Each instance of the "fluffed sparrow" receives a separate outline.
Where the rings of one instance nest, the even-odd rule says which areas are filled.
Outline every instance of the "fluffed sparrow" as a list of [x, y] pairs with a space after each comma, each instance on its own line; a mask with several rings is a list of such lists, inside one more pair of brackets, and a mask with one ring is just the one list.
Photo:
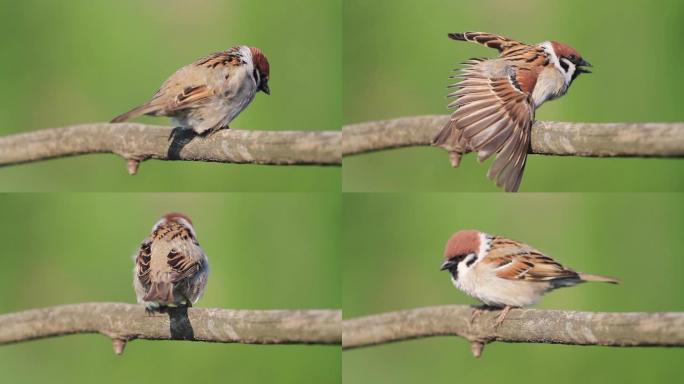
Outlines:
[[162, 218], [153, 226], [151, 235], [143, 241], [135, 258], [134, 279], [134, 287], [138, 303], [144, 304], [148, 312], [170, 306], [191, 306], [201, 297], [207, 281], [209, 267], [206, 255], [198, 243], [191, 220], [185, 215], [178, 213], [169, 213]]
[[150, 101], [128, 112], [114, 118], [111, 123], [122, 122], [141, 115], [164, 116], [170, 117], [176, 126], [193, 129], [198, 135], [224, 128], [250, 104], [259, 90], [270, 95], [269, 80], [269, 63], [265, 55], [257, 48], [245, 46], [237, 46], [225, 51], [212, 54], [181, 68], [167, 79]]
[[499, 186], [510, 192], [516, 192], [520, 185], [530, 144], [531, 128], [537, 108], [547, 101], [564, 95], [573, 81], [582, 73], [591, 73], [585, 67], [590, 66], [575, 49], [556, 41], [547, 41], [532, 46], [502, 36], [479, 32], [449, 33], [453, 40], [474, 42], [498, 50], [501, 56], [494, 59], [475, 58], [465, 62], [460, 74], [451, 78], [463, 79], [450, 87], [458, 88], [448, 96], [457, 98], [448, 107], [457, 108], [446, 125], [433, 140], [433, 144], [449, 151], [452, 165], [457, 168], [462, 154], [473, 151], [478, 152], [478, 159], [481, 163], [495, 153], [496, 158], [487, 174]]
[[[462, 230], [453, 235], [447, 242], [444, 253], [444, 261], [440, 268], [450, 272], [454, 285], [460, 290], [489, 306], [504, 308], [496, 322], [497, 327], [502, 323], [511, 308], [531, 306], [540, 300], [544, 294], [557, 288], [573, 286], [588, 281], [604, 282], [617, 284], [619, 280], [609, 277], [582, 273], [566, 268], [548, 256], [528, 245], [502, 237], [490, 235], [476, 230]], [[477, 315], [478, 311], [474, 311], [473, 318]]]

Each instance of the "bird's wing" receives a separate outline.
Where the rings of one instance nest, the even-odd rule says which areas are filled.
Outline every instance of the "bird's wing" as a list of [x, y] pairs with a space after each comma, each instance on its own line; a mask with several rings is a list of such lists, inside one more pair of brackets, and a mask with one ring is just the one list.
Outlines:
[[496, 49], [501, 52], [512, 49], [518, 46], [524, 46], [524, 44], [515, 40], [498, 35], [482, 32], [465, 32], [461, 33], [449, 33], [448, 35], [451, 39], [463, 41], [473, 42], [487, 47]]
[[158, 226], [152, 233], [152, 261], [153, 267], [158, 274], [157, 278], [171, 283], [177, 282], [191, 275], [196, 272], [201, 268], [205, 258], [202, 250], [192, 230], [185, 226], [175, 222], [171, 222]]
[[[463, 80], [453, 86], [458, 89], [448, 96], [457, 98], [448, 107], [457, 109], [452, 115], [450, 121], [445, 130], [450, 129], [452, 135], [457, 135], [462, 148], [478, 152], [478, 161], [483, 161], [496, 153], [496, 158], [487, 175], [507, 191], [517, 191], [520, 183], [530, 142], [530, 127], [534, 117], [534, 109], [531, 98], [538, 74], [528, 66], [519, 66], [505, 59], [472, 59], [467, 62], [457, 77]], [[448, 136], [443, 140], [448, 142]]]
[[151, 251], [151, 242], [149, 238], [146, 238], [141, 244], [139, 248], [138, 252], [135, 258], [135, 269], [136, 275], [138, 279], [143, 287], [150, 287], [150, 273]]
[[565, 268], [559, 263], [535, 249], [527, 245], [511, 240], [499, 237], [495, 237], [492, 241], [490, 253], [483, 261], [495, 270], [496, 275], [501, 278], [515, 280], [523, 280], [539, 282], [548, 281], [559, 279], [570, 279], [579, 278], [576, 272]]
[[169, 276], [172, 283], [176, 283], [197, 273], [202, 268], [203, 258], [203, 252], [199, 246], [183, 244], [179, 244], [172, 248], [167, 255], [167, 263], [171, 270], [171, 272]]
[[217, 66], [229, 68], [239, 66], [246, 63], [239, 53], [239, 48], [235, 47], [226, 51], [214, 53], [200, 59], [180, 69], [166, 80], [159, 90], [153, 97], [149, 105], [159, 105], [164, 114], [170, 114], [182, 110], [199, 107], [214, 96], [216, 90], [209, 84], [217, 82], [215, 78], [217, 74], [223, 75], [223, 71], [216, 71]]
[[[214, 94], [204, 80], [198, 79], [194, 82], [190, 82], [186, 79], [176, 81], [175, 76], [171, 76], [148, 104], [151, 106], [157, 106], [159, 114], [169, 115], [182, 110], [200, 107], [203, 103], [211, 98]], [[192, 83], [194, 85], [183, 86], [188, 83]]]

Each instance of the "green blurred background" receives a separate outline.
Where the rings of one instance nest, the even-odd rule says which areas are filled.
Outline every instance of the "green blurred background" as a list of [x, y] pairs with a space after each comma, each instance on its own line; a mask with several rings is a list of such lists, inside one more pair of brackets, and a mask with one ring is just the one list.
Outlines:
[[[590, 283], [549, 293], [536, 307], [588, 311], [683, 311], [684, 237], [684, 201], [679, 194], [536, 194], [513, 195], [493, 194], [373, 194], [348, 194], [344, 196], [343, 229], [343, 317], [347, 318], [381, 312], [436, 305], [478, 303], [453, 287], [448, 273], [439, 271], [445, 242], [456, 230], [472, 228], [526, 242], [576, 270], [619, 277], [621, 285]], [[343, 352], [343, 375], [345, 383], [559, 383], [674, 383], [684, 377], [684, 350], [680, 348], [622, 348], [529, 344], [495, 343], [487, 346], [481, 359], [473, 359], [466, 340], [456, 337], [434, 337]]]
[[[168, 211], [183, 211], [193, 219], [200, 243], [209, 257], [211, 270], [207, 288], [197, 306], [251, 309], [286, 309], [341, 308], [341, 230], [341, 197], [331, 194], [48, 194], [10, 195], [0, 196], [0, 238], [4, 244], [0, 274], [0, 313], [61, 304], [95, 301], [135, 302], [132, 282], [133, 254], [154, 223]], [[98, 383], [161, 382], [169, 383], [222, 382], [334, 383], [340, 381], [340, 348], [335, 346], [270, 346], [170, 341], [132, 341], [122, 356], [113, 354], [110, 340], [100, 335], [75, 335], [0, 346], [0, 383]]]
[[[684, 57], [684, 2], [676, 0], [630, 0], [618, 1], [574, 0], [529, 0], [511, 1], [489, 0], [343, 0], [343, 48], [344, 76], [343, 119], [345, 124], [363, 121], [429, 114], [446, 114], [448, 76], [456, 65], [472, 57], [496, 57], [496, 51], [472, 44], [456, 42], [445, 37], [448, 32], [473, 30], [497, 33], [529, 43], [555, 39], [575, 47], [594, 67], [594, 73], [580, 77], [565, 97], [543, 106], [536, 115], [539, 120], [608, 122], [637, 121], [684, 121], [681, 97], [684, 80], [681, 67]], [[343, 190], [348, 191], [498, 191], [485, 175], [490, 163], [478, 165], [474, 155], [467, 156], [459, 169], [451, 169], [445, 151], [424, 147], [393, 150], [351, 157], [343, 161]], [[684, 161], [677, 159], [602, 159], [530, 156], [520, 191], [684, 191]]]
[[[149, 0], [89, 1], [0, 0], [0, 44], [3, 48], [3, 57], [0, 61], [0, 83], [3, 87], [0, 97], [0, 135], [89, 122], [103, 122], [149, 99], [167, 77], [180, 67], [208, 54], [242, 44], [257, 46], [266, 53], [271, 64], [271, 96], [259, 94], [251, 105], [231, 125], [238, 129], [261, 130], [338, 130], [341, 122], [341, 0], [271, 0]], [[0, 168], [0, 191], [339, 191], [341, 170], [335, 167], [238, 165], [190, 162], [146, 161], [134, 178], [127, 174], [124, 160], [114, 155], [97, 154]], [[142, 118], [137, 121], [169, 125], [166, 118]]]

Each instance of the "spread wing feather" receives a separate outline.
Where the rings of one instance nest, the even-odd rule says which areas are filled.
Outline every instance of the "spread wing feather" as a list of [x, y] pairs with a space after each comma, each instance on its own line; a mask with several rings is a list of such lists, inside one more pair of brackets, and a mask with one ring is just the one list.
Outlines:
[[534, 86], [531, 71], [524, 71], [524, 78], [518, 80], [518, 74], [522, 72], [505, 59], [472, 59], [466, 63], [458, 77], [463, 78], [456, 86], [457, 90], [449, 95], [457, 98], [449, 106], [457, 108], [449, 122], [432, 143], [454, 152], [476, 151], [479, 155], [478, 160], [483, 161], [496, 153], [496, 158], [487, 176], [507, 191], [518, 191], [525, 165], [526, 157], [530, 142], [530, 129], [534, 116], [534, 108], [531, 102], [531, 90]]

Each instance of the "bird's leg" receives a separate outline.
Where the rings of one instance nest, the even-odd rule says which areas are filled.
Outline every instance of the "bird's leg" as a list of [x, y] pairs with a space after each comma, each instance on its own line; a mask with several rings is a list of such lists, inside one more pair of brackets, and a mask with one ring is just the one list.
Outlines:
[[476, 318], [484, 312], [490, 309], [491, 308], [487, 305], [484, 304], [479, 306], [474, 307], [473, 311], [472, 311], [469, 323], [472, 327]]
[[499, 327], [506, 317], [511, 309], [514, 307], [507, 305], [501, 310], [501, 312], [499, 316], [498, 316], [494, 326], [495, 330]]

